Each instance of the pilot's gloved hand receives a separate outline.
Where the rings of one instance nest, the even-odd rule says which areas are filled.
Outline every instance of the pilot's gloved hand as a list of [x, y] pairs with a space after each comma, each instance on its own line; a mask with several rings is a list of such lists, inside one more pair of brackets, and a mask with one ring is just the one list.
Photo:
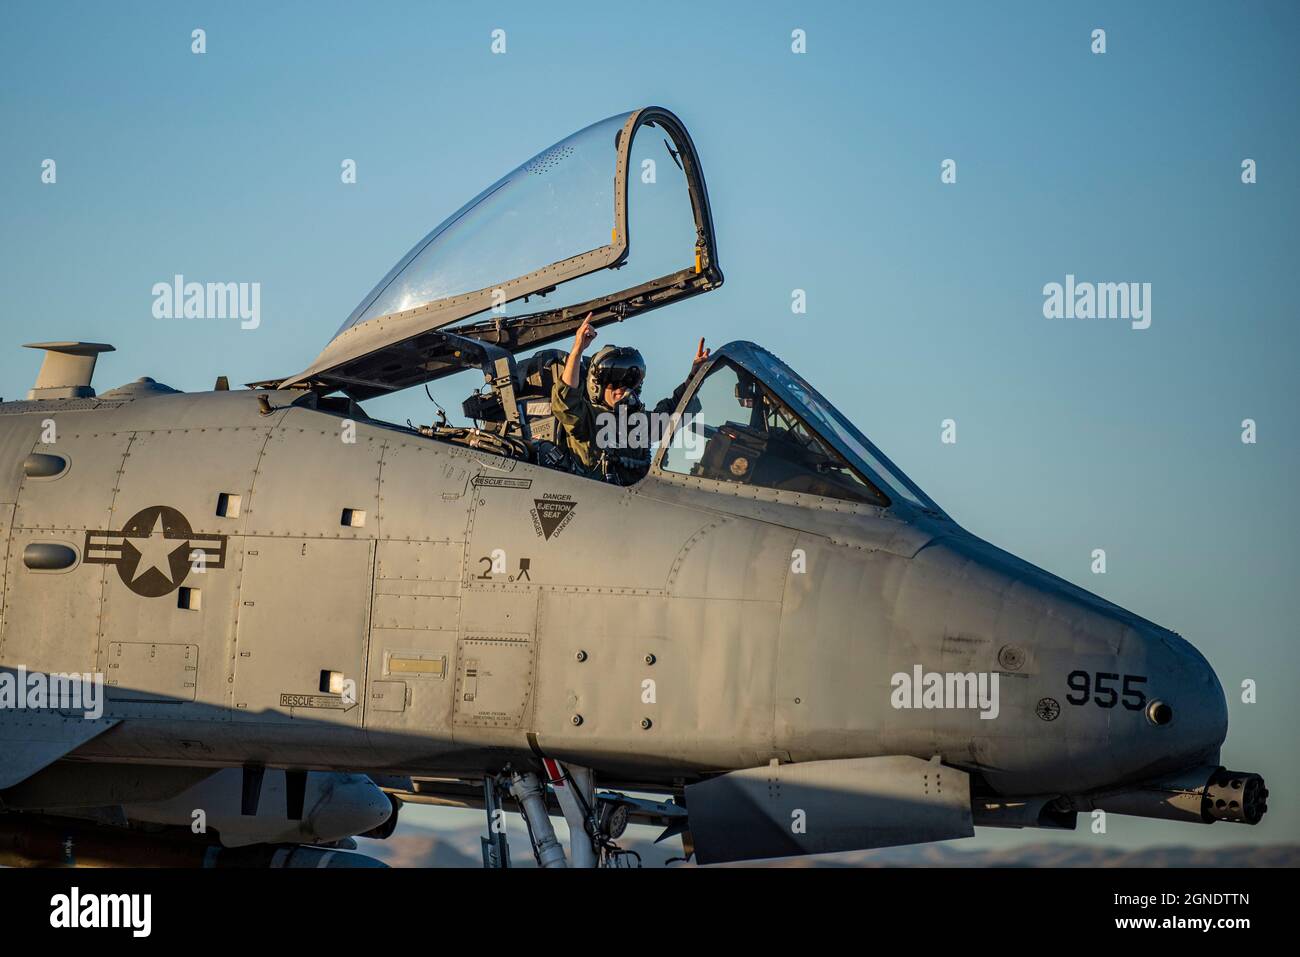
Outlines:
[[561, 375], [561, 382], [567, 389], [577, 389], [579, 385], [579, 374], [582, 354], [596, 337], [598, 331], [590, 324], [593, 313], [589, 312], [576, 331], [574, 344], [564, 365]]
[[702, 337], [697, 348], [697, 351], [693, 360], [690, 375], [694, 375], [701, 363], [707, 360], [711, 353], [711, 349], [705, 348], [705, 339]]
[[586, 350], [598, 335], [597, 330], [592, 326], [591, 320], [593, 313], [589, 312], [576, 331], [575, 336], [575, 348], [580, 354]]

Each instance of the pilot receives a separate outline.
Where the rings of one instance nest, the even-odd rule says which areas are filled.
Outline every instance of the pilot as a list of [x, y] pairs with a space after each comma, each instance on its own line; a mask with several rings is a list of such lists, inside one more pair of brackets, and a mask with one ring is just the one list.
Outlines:
[[[574, 344], [552, 389], [552, 409], [561, 428], [557, 443], [565, 451], [576, 471], [620, 485], [632, 484], [645, 475], [649, 467], [651, 449], [621, 445], [601, 447], [600, 436], [614, 430], [601, 430], [601, 414], [615, 416], [614, 421], [630, 423], [625, 432], [613, 432], [626, 442], [631, 432], [632, 417], [647, 412], [639, 396], [646, 372], [646, 364], [639, 351], [630, 347], [605, 346], [588, 363], [585, 383], [580, 387], [582, 356], [597, 335], [589, 313], [576, 332]], [[652, 411], [655, 416], [674, 413], [690, 380], [690, 374], [668, 398], [661, 400]], [[710, 354], [701, 338], [692, 366], [691, 375]], [[650, 435], [648, 428], [640, 434]]]

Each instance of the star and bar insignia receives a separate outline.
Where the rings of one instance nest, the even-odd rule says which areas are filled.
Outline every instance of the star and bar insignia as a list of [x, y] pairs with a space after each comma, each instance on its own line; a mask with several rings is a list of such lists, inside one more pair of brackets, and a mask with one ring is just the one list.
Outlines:
[[121, 530], [87, 530], [83, 552], [83, 562], [115, 565], [122, 581], [132, 592], [143, 597], [162, 597], [181, 586], [191, 571], [224, 568], [227, 536], [218, 534], [196, 534], [183, 514], [169, 506], [151, 506], [138, 512], [127, 521]]

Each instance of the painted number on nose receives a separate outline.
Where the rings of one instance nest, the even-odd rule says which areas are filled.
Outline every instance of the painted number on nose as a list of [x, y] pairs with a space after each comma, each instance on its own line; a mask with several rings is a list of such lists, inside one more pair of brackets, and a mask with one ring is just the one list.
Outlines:
[[[1136, 675], [1122, 675], [1115, 673], [1099, 672], [1094, 675], [1082, 670], [1075, 670], [1068, 675], [1067, 684], [1073, 693], [1065, 697], [1071, 705], [1085, 705], [1091, 700], [1100, 708], [1114, 708], [1121, 699], [1125, 708], [1134, 711], [1141, 710], [1146, 702], [1146, 695], [1136, 686], [1147, 683], [1147, 677]], [[1122, 678], [1122, 687], [1116, 687]]]

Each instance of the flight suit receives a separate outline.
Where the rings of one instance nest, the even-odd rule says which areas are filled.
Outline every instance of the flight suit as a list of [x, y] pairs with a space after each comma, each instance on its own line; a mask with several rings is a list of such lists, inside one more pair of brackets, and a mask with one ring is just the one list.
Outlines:
[[[585, 386], [570, 388], [557, 375], [552, 388], [551, 409], [560, 427], [557, 444], [571, 459], [578, 470], [591, 476], [622, 485], [632, 484], [645, 475], [649, 468], [650, 449], [601, 449], [596, 441], [599, 430], [598, 417], [602, 414], [617, 414], [602, 403], [593, 403], [587, 395]], [[675, 411], [689, 383], [689, 378], [676, 388], [671, 396], [660, 401], [653, 410], [641, 409], [637, 411], [653, 415], [670, 414]]]

